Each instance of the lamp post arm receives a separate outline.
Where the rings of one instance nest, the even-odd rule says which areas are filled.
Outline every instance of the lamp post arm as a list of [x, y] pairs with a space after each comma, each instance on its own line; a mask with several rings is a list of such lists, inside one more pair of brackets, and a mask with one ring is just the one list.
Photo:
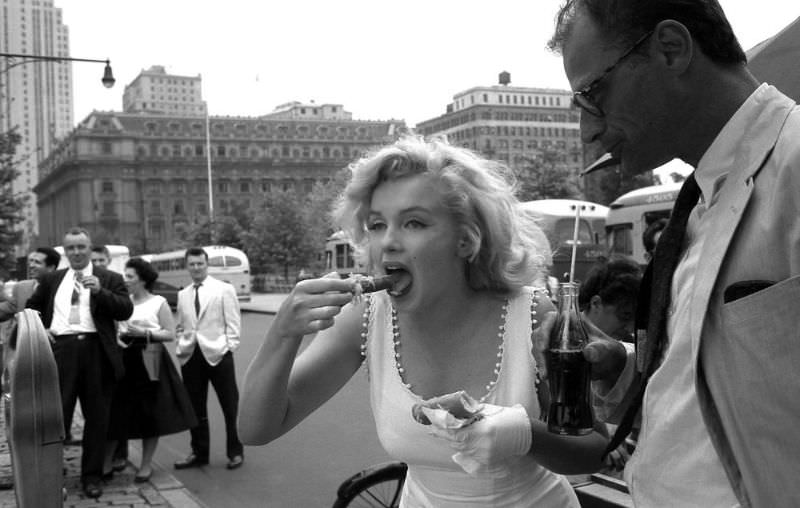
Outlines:
[[[109, 59], [88, 59], [71, 57], [61, 56], [31, 55], [27, 54], [0, 53], [0, 57], [19, 58], [27, 59], [30, 61], [70, 61], [91, 62], [111, 64]], [[18, 65], [24, 62], [20, 62], [11, 65]]]

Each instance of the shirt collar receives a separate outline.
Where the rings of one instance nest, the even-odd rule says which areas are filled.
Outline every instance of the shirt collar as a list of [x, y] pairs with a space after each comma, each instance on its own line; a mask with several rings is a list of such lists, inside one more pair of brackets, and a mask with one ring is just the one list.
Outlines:
[[741, 154], [742, 148], [740, 144], [749, 137], [741, 135], [757, 127], [758, 116], [762, 111], [761, 102], [767, 99], [769, 85], [763, 83], [751, 94], [728, 121], [699, 161], [695, 173], [695, 177], [701, 191], [704, 202], [711, 206], [715, 200], [729, 172], [736, 167], [736, 160]]
[[[91, 262], [81, 270], [80, 270], [83, 276], [88, 276], [93, 275], [93, 266]], [[71, 267], [69, 267], [66, 275], [73, 277], [75, 276], [76, 270], [75, 270]]]

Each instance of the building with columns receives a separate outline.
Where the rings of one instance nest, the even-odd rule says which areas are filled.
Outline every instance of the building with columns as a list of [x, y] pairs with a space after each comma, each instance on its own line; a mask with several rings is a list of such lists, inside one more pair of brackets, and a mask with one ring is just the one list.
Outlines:
[[565, 154], [562, 162], [573, 171], [578, 172], [584, 167], [583, 146], [580, 137], [580, 113], [571, 103], [572, 92], [564, 90], [510, 86], [510, 73], [502, 72], [499, 76], [499, 84], [491, 86], [477, 86], [456, 94], [443, 115], [418, 123], [414, 130], [426, 136], [445, 135], [451, 144], [466, 147], [479, 152], [489, 158], [505, 161], [514, 168], [544, 147], [552, 146], [562, 150]]
[[67, 227], [78, 225], [92, 231], [96, 242], [128, 245], [133, 253], [158, 252], [179, 246], [182, 234], [208, 218], [209, 208], [207, 157], [210, 148], [215, 216], [223, 214], [236, 205], [255, 211], [271, 189], [292, 187], [302, 194], [311, 191], [314, 182], [328, 179], [367, 150], [392, 141], [407, 129], [403, 120], [356, 120], [339, 105], [295, 103], [279, 106], [274, 113], [259, 117], [210, 117], [208, 121], [209, 139], [206, 143], [206, 118], [179, 115], [111, 112], [93, 112], [73, 130], [40, 166], [40, 180], [35, 189], [41, 222], [40, 239], [42, 244], [58, 244]]
[[[17, 169], [21, 172], [12, 186], [14, 193], [28, 195], [29, 199], [24, 211], [23, 238], [18, 254], [26, 255], [30, 243], [38, 230], [36, 199], [33, 190], [39, 179], [38, 164], [72, 128], [73, 114], [72, 73], [71, 62], [33, 61], [20, 58], [0, 57], [0, 133], [16, 128], [21, 137], [21, 143], [16, 150]], [[63, 24], [61, 9], [55, 7], [52, 0], [3, 0], [0, 10], [0, 51], [5, 53], [70, 57], [68, 26]]]

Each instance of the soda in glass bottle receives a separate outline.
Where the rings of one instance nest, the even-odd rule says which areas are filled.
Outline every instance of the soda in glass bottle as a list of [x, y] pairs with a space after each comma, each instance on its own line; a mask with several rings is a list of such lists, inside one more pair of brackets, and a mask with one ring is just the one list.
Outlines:
[[583, 349], [588, 342], [588, 336], [584, 328], [578, 307], [578, 284], [570, 282], [560, 283], [558, 313], [556, 322], [552, 330], [546, 355], [550, 396], [550, 405], [548, 413], [548, 430], [553, 433], [564, 435], [588, 435], [593, 429], [593, 415], [590, 388], [590, 365], [583, 355]]

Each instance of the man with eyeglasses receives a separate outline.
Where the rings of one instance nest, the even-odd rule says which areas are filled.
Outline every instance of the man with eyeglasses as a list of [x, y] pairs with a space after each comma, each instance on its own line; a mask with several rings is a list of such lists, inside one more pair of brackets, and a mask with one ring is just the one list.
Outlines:
[[697, 168], [683, 188], [645, 276], [637, 320], [637, 356], [632, 349], [599, 334], [584, 354], [592, 364], [598, 415], [608, 421], [619, 421], [623, 435], [641, 406], [642, 428], [635, 453], [624, 473], [636, 507], [800, 506], [799, 472], [800, 440], [794, 436], [800, 423], [800, 257], [800, 107], [775, 88], [759, 82], [747, 69], [745, 56], [717, 0], [568, 0], [559, 12], [550, 48], [562, 53], [565, 70], [581, 113], [582, 140], [599, 143], [630, 174], [646, 172], [677, 157]]

